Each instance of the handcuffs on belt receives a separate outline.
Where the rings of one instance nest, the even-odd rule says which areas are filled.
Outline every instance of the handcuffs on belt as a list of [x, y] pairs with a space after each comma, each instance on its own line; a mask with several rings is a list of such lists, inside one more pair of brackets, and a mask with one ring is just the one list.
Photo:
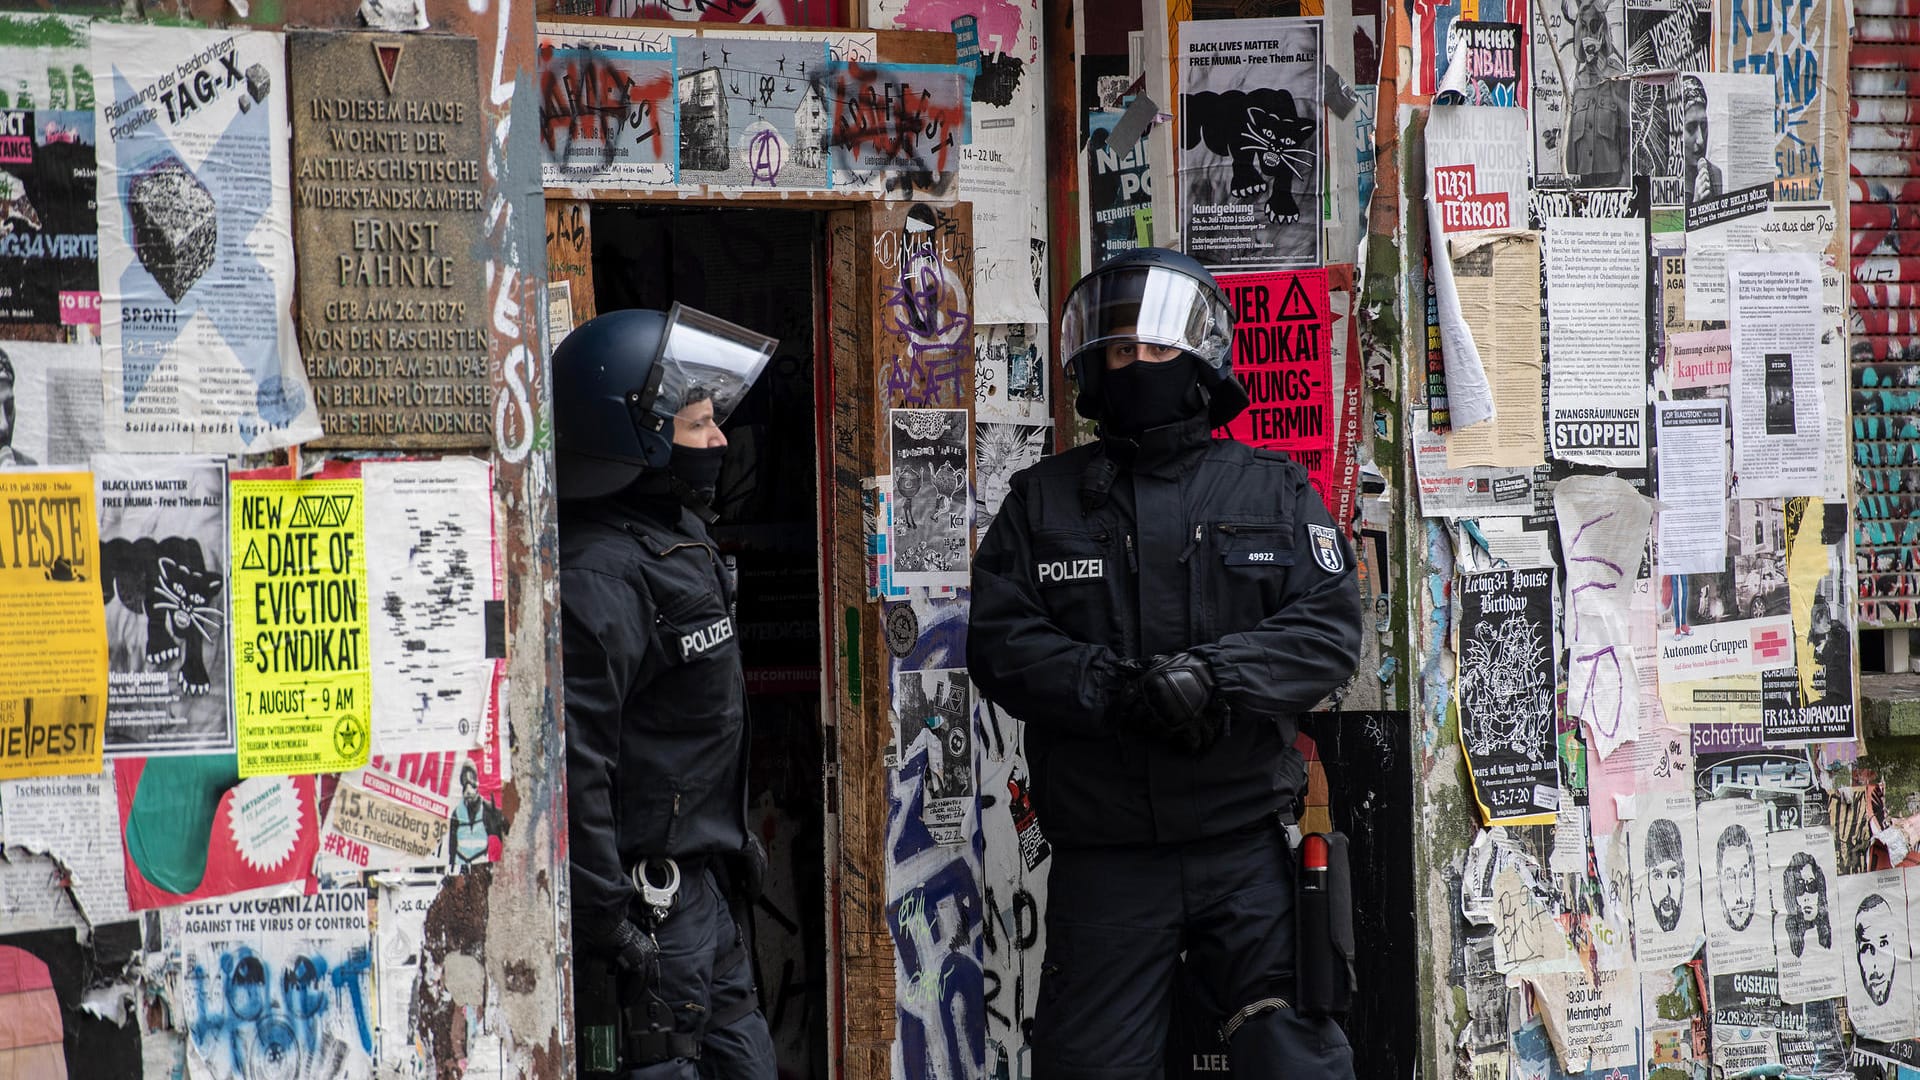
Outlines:
[[[681, 871], [677, 861], [670, 857], [663, 857], [659, 859], [643, 858], [631, 868], [629, 874], [632, 884], [651, 913], [654, 925], [666, 921], [682, 881]], [[663, 864], [667, 875], [666, 884], [658, 886], [653, 884], [648, 873], [649, 866]]]

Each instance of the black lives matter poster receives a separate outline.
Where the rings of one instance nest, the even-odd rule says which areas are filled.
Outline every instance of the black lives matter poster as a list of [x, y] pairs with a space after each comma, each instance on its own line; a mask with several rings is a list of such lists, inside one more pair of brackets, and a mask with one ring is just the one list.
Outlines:
[[1233, 363], [1236, 376], [1248, 392], [1250, 406], [1224, 430], [1231, 438], [1258, 448], [1282, 450], [1307, 470], [1310, 480], [1325, 500], [1333, 487], [1336, 431], [1332, 378], [1332, 326], [1327, 269], [1223, 275], [1217, 279], [1228, 295], [1236, 318]]

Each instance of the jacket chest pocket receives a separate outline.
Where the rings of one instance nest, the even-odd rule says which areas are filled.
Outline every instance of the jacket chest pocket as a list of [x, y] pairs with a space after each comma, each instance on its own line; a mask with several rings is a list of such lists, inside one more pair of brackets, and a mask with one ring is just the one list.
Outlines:
[[733, 619], [714, 597], [701, 599], [674, 612], [661, 614], [656, 620], [655, 639], [661, 655], [669, 666], [683, 666], [724, 660], [737, 656], [738, 646]]
[[1239, 518], [1207, 526], [1209, 556], [1199, 568], [1206, 582], [1197, 590], [1208, 598], [1205, 626], [1208, 637], [1250, 629], [1280, 607], [1287, 576], [1297, 559], [1292, 522], [1281, 519]]
[[1116, 593], [1127, 572], [1121, 543], [1111, 531], [1077, 532], [1045, 530], [1036, 532], [1032, 546], [1031, 580], [1055, 622], [1076, 640], [1106, 642], [1112, 640]]

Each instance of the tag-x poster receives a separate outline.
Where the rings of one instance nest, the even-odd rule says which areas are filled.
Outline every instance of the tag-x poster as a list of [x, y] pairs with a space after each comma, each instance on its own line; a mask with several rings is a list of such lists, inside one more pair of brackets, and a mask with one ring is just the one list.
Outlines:
[[95, 68], [102, 85], [96, 102], [101, 308], [109, 449], [144, 452], [256, 453], [320, 437], [322, 431], [297, 346], [291, 310], [294, 275], [284, 37], [268, 32], [181, 29], [101, 22], [92, 29]]

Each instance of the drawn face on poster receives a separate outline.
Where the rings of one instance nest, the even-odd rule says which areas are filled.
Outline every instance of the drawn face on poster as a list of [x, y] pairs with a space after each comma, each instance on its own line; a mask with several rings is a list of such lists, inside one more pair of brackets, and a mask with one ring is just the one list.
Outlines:
[[1761, 800], [1730, 795], [1698, 804], [1697, 813], [1702, 868], [1703, 916], [1707, 937], [1708, 959], [1713, 971], [1720, 974], [1769, 970], [1776, 967], [1772, 927], [1774, 906], [1767, 868], [1768, 805]]
[[1272, 19], [1182, 23], [1179, 31], [1182, 54], [1180, 171], [1186, 251], [1209, 267], [1240, 270], [1299, 268], [1321, 263], [1322, 111], [1323, 90], [1322, 27], [1318, 19]]
[[975, 427], [977, 492], [975, 508], [977, 536], [985, 538], [1004, 500], [1014, 474], [1034, 464], [1050, 452], [1051, 427], [1047, 425], [977, 423]]
[[1744, 828], [1736, 824], [1723, 831], [1716, 844], [1716, 869], [1721, 901], [1721, 912], [1727, 929], [1743, 932], [1753, 923], [1755, 909], [1757, 877], [1755, 855], [1751, 838]]
[[1810, 852], [1795, 852], [1782, 875], [1782, 894], [1786, 899], [1784, 932], [1788, 949], [1795, 958], [1806, 955], [1811, 937], [1820, 949], [1830, 949], [1833, 945], [1827, 876]]
[[1631, 824], [1630, 858], [1634, 881], [1634, 939], [1641, 967], [1682, 962], [1693, 955], [1704, 928], [1699, 895], [1701, 866], [1696, 854], [1694, 805], [1690, 791], [1675, 791], [1642, 796], [1641, 816]]
[[1849, 1012], [1856, 1030], [1864, 1036], [1882, 1040], [1903, 1039], [1914, 1035], [1915, 1011], [1905, 877], [1897, 870], [1843, 876], [1840, 881], [1838, 910], [1844, 921], [1846, 992]]

